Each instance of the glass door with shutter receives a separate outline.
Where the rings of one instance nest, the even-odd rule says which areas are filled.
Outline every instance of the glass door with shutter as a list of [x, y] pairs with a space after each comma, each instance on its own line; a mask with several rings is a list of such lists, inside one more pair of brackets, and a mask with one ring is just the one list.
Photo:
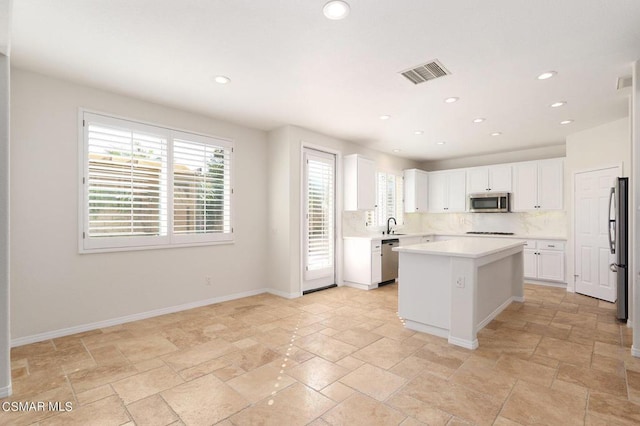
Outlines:
[[314, 290], [333, 285], [335, 285], [335, 155], [315, 150], [304, 148], [303, 153], [304, 179], [303, 203], [304, 210], [303, 277], [303, 292]]

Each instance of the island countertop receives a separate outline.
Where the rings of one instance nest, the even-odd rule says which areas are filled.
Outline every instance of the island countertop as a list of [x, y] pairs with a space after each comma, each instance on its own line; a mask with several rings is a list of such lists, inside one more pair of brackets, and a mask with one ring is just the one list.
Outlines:
[[505, 250], [525, 245], [526, 241], [522, 240], [517, 240], [497, 238], [479, 238], [469, 237], [444, 241], [426, 243], [397, 247], [392, 250], [402, 253], [410, 253], [436, 255], [471, 258], [478, 258], [490, 255]]

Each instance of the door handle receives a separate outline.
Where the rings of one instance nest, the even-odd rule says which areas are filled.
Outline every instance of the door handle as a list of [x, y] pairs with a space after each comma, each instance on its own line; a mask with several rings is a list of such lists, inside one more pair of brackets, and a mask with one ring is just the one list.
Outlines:
[[611, 263], [609, 267], [612, 272], [618, 272], [617, 269], [617, 265], [615, 263]]
[[609, 245], [611, 254], [615, 254], [615, 228], [616, 226], [615, 219], [611, 219], [611, 211], [613, 204], [615, 196], [615, 188], [612, 187], [610, 191], [609, 206], [608, 212], [609, 220], [609, 228], [608, 233]]

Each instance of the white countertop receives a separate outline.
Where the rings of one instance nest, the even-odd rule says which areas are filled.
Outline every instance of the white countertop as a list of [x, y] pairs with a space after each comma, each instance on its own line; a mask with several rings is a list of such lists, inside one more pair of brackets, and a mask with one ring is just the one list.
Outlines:
[[344, 236], [343, 239], [365, 239], [373, 241], [378, 241], [397, 238], [402, 240], [403, 238], [414, 237], [429, 236], [433, 236], [433, 233], [423, 232], [418, 233], [412, 233], [390, 234], [368, 234], [364, 235]]
[[372, 241], [380, 241], [386, 239], [397, 238], [401, 240], [404, 237], [436, 236], [451, 237], [478, 238], [514, 239], [519, 240], [529, 239], [534, 240], [546, 240], [567, 241], [567, 236], [527, 235], [522, 234], [508, 235], [498, 235], [484, 234], [484, 235], [460, 233], [424, 232], [418, 233], [408, 233], [400, 235], [396, 234], [388, 234], [383, 235], [379, 234], [365, 234], [349, 236], [344, 236], [343, 239], [366, 239]]
[[435, 255], [474, 258], [478, 258], [506, 250], [518, 247], [524, 247], [525, 240], [518, 240], [499, 238], [492, 238], [480, 237], [478, 238], [470, 237], [451, 240], [411, 245], [394, 248], [393, 251], [397, 251], [401, 253], [411, 253]]

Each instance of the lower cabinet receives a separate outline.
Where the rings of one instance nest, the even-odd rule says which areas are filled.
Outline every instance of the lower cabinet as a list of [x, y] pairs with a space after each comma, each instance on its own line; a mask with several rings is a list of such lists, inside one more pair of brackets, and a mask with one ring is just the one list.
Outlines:
[[528, 240], [523, 252], [524, 264], [524, 277], [531, 279], [566, 283], [565, 272], [565, 245], [563, 241], [545, 240]]
[[382, 281], [382, 255], [381, 248], [382, 244], [381, 241], [371, 241], [371, 277], [370, 284], [374, 284], [378, 283]]
[[381, 240], [371, 240], [364, 238], [353, 238], [351, 239], [345, 239], [343, 244], [344, 256], [343, 278], [345, 282], [359, 284], [363, 286], [376, 286], [381, 280]]

